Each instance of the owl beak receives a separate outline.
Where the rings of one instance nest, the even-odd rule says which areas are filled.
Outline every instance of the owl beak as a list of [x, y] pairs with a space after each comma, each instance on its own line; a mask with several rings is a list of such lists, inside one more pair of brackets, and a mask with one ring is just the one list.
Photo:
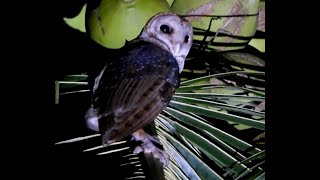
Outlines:
[[179, 68], [179, 73], [181, 73], [184, 67], [185, 59], [184, 57], [179, 56], [177, 57], [176, 58]]
[[173, 51], [171, 51], [175, 54], [173, 55], [178, 55], [180, 50], [180, 44], [176, 44], [174, 47]]

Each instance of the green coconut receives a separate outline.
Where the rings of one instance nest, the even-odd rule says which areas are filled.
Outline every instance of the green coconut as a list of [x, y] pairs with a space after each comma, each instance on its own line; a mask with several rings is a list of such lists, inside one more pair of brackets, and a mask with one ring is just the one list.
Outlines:
[[171, 5], [172, 7], [172, 3], [173, 4], [175, 0], [167, 0], [167, 1], [170, 7]]
[[100, 4], [95, 8], [87, 11], [86, 28], [87, 32], [93, 40], [105, 47], [114, 49], [121, 48], [125, 44], [126, 40], [129, 41], [137, 37], [149, 19], [154, 15], [160, 12], [170, 12], [170, 7], [166, 0], [101, 0]]
[[[221, 19], [213, 20], [211, 26], [210, 31], [218, 33], [217, 37], [209, 36], [206, 40], [207, 42], [211, 41], [214, 37], [213, 43], [217, 43], [217, 45], [211, 47], [215, 49], [223, 51], [240, 49], [244, 48], [256, 31], [258, 22], [259, 0], [187, 0], [175, 0], [171, 7], [173, 12], [182, 15], [217, 15], [215, 16], [224, 15], [242, 15], [257, 14], [253, 16], [233, 17], [221, 17]], [[185, 18], [192, 23], [193, 27], [202, 29], [203, 32], [208, 29], [210, 23], [211, 17], [197, 16], [189, 16]], [[194, 40], [202, 40], [204, 36], [202, 35], [194, 35]], [[227, 43], [227, 45], [218, 45], [219, 43]], [[245, 39], [240, 39], [236, 36], [245, 37]], [[219, 36], [219, 34], [227, 34], [227, 36]], [[232, 45], [232, 43], [238, 43], [238, 45]], [[242, 46], [241, 43], [245, 43]]]
[[88, 4], [84, 4], [79, 14], [76, 16], [72, 18], [67, 18], [65, 17], [63, 18], [66, 24], [74, 29], [76, 29], [82, 32], [86, 32], [85, 25], [85, 19], [86, 5]]
[[[259, 14], [258, 25], [257, 30], [260, 31], [265, 32], [265, 2], [263, 1], [260, 2], [259, 10]], [[249, 43], [249, 44], [257, 49], [262, 52], [265, 52], [265, 39], [261, 39], [253, 38]]]

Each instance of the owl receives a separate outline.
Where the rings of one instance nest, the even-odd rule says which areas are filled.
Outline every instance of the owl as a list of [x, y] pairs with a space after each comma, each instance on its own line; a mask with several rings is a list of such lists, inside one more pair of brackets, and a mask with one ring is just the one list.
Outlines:
[[146, 133], [143, 129], [146, 125], [152, 123], [162, 110], [167, 106], [180, 83], [179, 75], [183, 69], [185, 60], [192, 45], [193, 30], [191, 24], [186, 20], [173, 13], [159, 13], [152, 17], [147, 23], [137, 38], [131, 41], [121, 48], [112, 52], [112, 59], [108, 58], [105, 65], [95, 79], [93, 85], [92, 91], [91, 106], [86, 113], [86, 120], [88, 128], [97, 132], [101, 133], [103, 145], [107, 146], [124, 138], [130, 136], [137, 141], [141, 141], [141, 145], [135, 148], [134, 152], [138, 153], [142, 151], [151, 153], [157, 158], [166, 166], [170, 160], [164, 152], [153, 144], [159, 142], [157, 138]]

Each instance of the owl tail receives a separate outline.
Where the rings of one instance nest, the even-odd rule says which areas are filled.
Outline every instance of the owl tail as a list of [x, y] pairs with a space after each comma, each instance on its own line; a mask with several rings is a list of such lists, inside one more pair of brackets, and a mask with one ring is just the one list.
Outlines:
[[97, 113], [93, 107], [91, 106], [87, 111], [85, 116], [86, 122], [86, 126], [90, 129], [94, 131], [99, 132], [99, 126], [98, 117]]

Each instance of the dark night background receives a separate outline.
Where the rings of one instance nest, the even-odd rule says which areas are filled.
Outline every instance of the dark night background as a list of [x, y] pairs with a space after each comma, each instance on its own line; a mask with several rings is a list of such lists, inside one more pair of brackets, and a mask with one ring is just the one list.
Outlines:
[[[97, 178], [114, 179], [122, 179], [133, 176], [133, 172], [139, 172], [148, 179], [151, 179], [148, 168], [160, 167], [157, 162], [153, 167], [145, 165], [147, 162], [143, 154], [135, 155], [130, 157], [139, 157], [138, 162], [141, 166], [128, 165], [126, 166], [118, 166], [121, 164], [135, 161], [128, 158], [123, 158], [124, 155], [132, 154], [134, 143], [127, 143], [106, 148], [103, 150], [121, 149], [119, 148], [130, 147], [130, 149], [102, 156], [97, 156], [97, 152], [104, 152], [102, 150], [91, 153], [83, 153], [82, 150], [101, 145], [101, 138], [94, 138], [85, 142], [75, 143], [68, 145], [54, 146], [55, 142], [92, 134], [85, 126], [84, 116], [89, 104], [89, 93], [66, 97], [63, 104], [53, 105], [54, 101], [54, 81], [62, 78], [66, 75], [74, 74], [78, 74], [86, 72], [90, 74], [95, 73], [103, 66], [103, 59], [100, 47], [90, 40], [86, 34], [71, 28], [63, 22], [63, 17], [75, 17], [80, 11], [86, 1], [84, 0], [71, 0], [65, 1], [61, 0], [56, 1], [54, 15], [50, 22], [49, 27], [54, 35], [50, 39], [49, 46], [50, 48], [49, 57], [46, 57], [49, 61], [48, 75], [47, 80], [49, 92], [47, 99], [50, 106], [49, 111], [46, 121], [50, 123], [46, 125], [47, 129], [47, 153], [49, 168], [52, 175], [65, 178], [69, 177], [73, 178], [77, 177], [81, 177], [93, 179]], [[161, 173], [162, 169], [153, 172], [158, 180], [162, 177], [156, 173]], [[147, 157], [148, 163], [154, 163], [153, 159]]]
[[[91, 43], [85, 34], [71, 28], [64, 23], [63, 17], [75, 17], [80, 11], [86, 0], [56, 0], [54, 1], [43, 1], [35, 3], [28, 1], [20, 2], [14, 1], [9, 5], [2, 1], [1, 12], [2, 18], [1, 25], [2, 37], [1, 41], [2, 47], [2, 82], [4, 86], [2, 86], [2, 123], [1, 128], [2, 142], [2, 175], [12, 178], [16, 177], [48, 179], [80, 178], [95, 179], [101, 178], [108, 179], [122, 179], [137, 171], [137, 167], [120, 166], [118, 165], [129, 161], [119, 158], [132, 152], [127, 150], [104, 157], [88, 153], [79, 153], [83, 149], [100, 145], [97, 139], [81, 144], [76, 144], [69, 146], [54, 146], [55, 142], [92, 133], [85, 128], [83, 116], [87, 107], [88, 99], [87, 95], [80, 97], [72, 97], [73, 103], [66, 105], [54, 105], [54, 81], [70, 74], [77, 74], [92, 70], [99, 62], [92, 63], [92, 59], [96, 59], [96, 54], [94, 50], [90, 49]], [[142, 175], [149, 176], [143, 157], [139, 155], [142, 165], [138, 168], [143, 170]], [[125, 144], [114, 147], [114, 149], [129, 146]]]

